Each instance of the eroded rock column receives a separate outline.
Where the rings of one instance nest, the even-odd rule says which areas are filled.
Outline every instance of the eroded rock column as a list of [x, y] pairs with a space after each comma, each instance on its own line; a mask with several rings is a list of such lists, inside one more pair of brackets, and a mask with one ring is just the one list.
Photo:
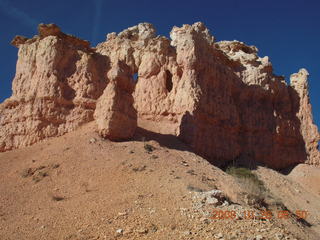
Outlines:
[[318, 143], [320, 140], [320, 135], [317, 127], [313, 122], [312, 109], [309, 96], [308, 85], [308, 78], [309, 74], [306, 69], [300, 69], [299, 72], [291, 75], [290, 78], [291, 87], [295, 89], [298, 94], [299, 98], [299, 102], [297, 103], [299, 108], [299, 113], [298, 111], [297, 116], [300, 120], [300, 130], [305, 142], [305, 148], [307, 153], [308, 163], [316, 165], [320, 165], [320, 153], [318, 149], [319, 148]]
[[137, 127], [137, 113], [133, 106], [133, 99], [132, 95], [134, 88], [134, 84], [127, 65], [121, 62], [116, 62], [108, 73], [109, 83], [102, 95], [98, 100], [94, 116], [96, 122], [98, 127], [99, 134], [103, 137], [114, 141], [130, 139], [134, 134]]

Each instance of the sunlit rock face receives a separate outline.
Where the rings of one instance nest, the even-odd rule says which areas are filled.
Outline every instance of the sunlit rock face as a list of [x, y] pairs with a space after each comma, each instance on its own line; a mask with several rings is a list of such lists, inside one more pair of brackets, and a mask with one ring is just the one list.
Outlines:
[[290, 85], [298, 95], [298, 99], [295, 103], [298, 109], [297, 117], [299, 118], [300, 124], [300, 132], [303, 137], [305, 145], [306, 152], [308, 156], [307, 161], [308, 163], [316, 165], [320, 165], [320, 156], [319, 147], [318, 142], [319, 144], [320, 136], [317, 126], [313, 123], [312, 112], [312, 108], [310, 102], [309, 94], [308, 89], [308, 78], [309, 74], [306, 69], [300, 69], [299, 73], [292, 74], [290, 78]]
[[137, 114], [135, 109], [133, 106], [133, 98], [132, 93], [134, 89], [134, 84], [132, 80], [132, 77], [129, 73], [128, 66], [120, 62], [116, 62], [108, 73], [109, 83], [105, 89], [102, 96], [98, 100], [96, 107], [94, 116], [99, 133], [102, 137], [117, 141], [124, 140], [132, 138], [137, 127]]
[[31, 144], [48, 137], [61, 135], [75, 129], [83, 123], [95, 120], [101, 136], [115, 140], [130, 139], [134, 134], [137, 125], [153, 132], [177, 136], [189, 145], [197, 153], [205, 157], [213, 163], [221, 166], [236, 162], [252, 165], [259, 163], [279, 169], [303, 162], [320, 165], [318, 146], [319, 136], [318, 128], [313, 124], [307, 81], [308, 72], [303, 69], [291, 76], [291, 84], [287, 85], [283, 78], [273, 74], [272, 65], [267, 57], [259, 58], [257, 48], [238, 41], [225, 41], [217, 42], [202, 22], [173, 28], [170, 34], [171, 40], [161, 36], [157, 36], [154, 27], [148, 23], [142, 23], [118, 33], [108, 33], [106, 41], [101, 43], [95, 48], [90, 48], [89, 43], [65, 34], [54, 24], [39, 25], [39, 35], [31, 39], [18, 36], [11, 43], [20, 48], [16, 74], [13, 84], [13, 96], [5, 101], [1, 106], [1, 120], [0, 150], [4, 151]]
[[30, 145], [41, 140], [49, 137], [58, 136], [75, 129], [82, 124], [93, 120], [93, 115], [95, 108], [96, 101], [101, 95], [107, 84], [106, 72], [109, 66], [107, 58], [96, 53], [89, 47], [89, 43], [72, 36], [62, 33], [58, 27], [52, 24], [47, 25], [39, 24], [39, 35], [29, 39], [18, 36], [11, 43], [19, 48], [16, 70], [16, 74], [13, 80], [12, 87], [13, 95], [1, 104], [0, 111], [0, 151], [6, 151], [12, 149]]

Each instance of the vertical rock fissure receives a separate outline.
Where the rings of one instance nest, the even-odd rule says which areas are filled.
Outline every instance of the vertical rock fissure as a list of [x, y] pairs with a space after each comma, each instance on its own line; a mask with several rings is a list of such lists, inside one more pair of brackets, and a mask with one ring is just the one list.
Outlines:
[[166, 70], [166, 88], [168, 92], [171, 92], [172, 88], [173, 88], [172, 75], [170, 72], [171, 71]]

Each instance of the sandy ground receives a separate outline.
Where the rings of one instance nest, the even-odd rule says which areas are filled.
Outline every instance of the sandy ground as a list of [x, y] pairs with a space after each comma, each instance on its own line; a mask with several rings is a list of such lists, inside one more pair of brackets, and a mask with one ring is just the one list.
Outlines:
[[[293, 213], [297, 210], [306, 210], [310, 213], [304, 221], [297, 221], [293, 215], [288, 219], [279, 219], [274, 217], [269, 220], [253, 219], [211, 219], [214, 210], [229, 211], [234, 210], [239, 214], [247, 210], [260, 211], [247, 205], [243, 195], [245, 191], [237, 180], [190, 151], [186, 146], [171, 136], [159, 135], [140, 129], [133, 141], [123, 142], [112, 142], [102, 139], [95, 133], [93, 124], [88, 124], [77, 131], [58, 138], [50, 139], [29, 147], [0, 154], [0, 240], [49, 239], [77, 240], [110, 239], [238, 239], [320, 239], [320, 219], [319, 214], [320, 206], [319, 169], [305, 165], [297, 166], [288, 176], [266, 168], [260, 167], [255, 171], [263, 181], [273, 197], [268, 200], [281, 202]], [[221, 190], [226, 198], [222, 205], [209, 203], [203, 196], [209, 191], [215, 189]], [[146, 144], [152, 145], [154, 149], [145, 149]], [[277, 211], [274, 203], [271, 211]]]

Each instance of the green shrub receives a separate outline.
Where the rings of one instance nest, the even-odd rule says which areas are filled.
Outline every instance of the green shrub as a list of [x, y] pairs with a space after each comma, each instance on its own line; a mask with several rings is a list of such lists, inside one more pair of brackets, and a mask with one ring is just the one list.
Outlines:
[[236, 167], [232, 166], [227, 168], [226, 172], [231, 175], [237, 178], [239, 182], [243, 187], [245, 190], [247, 194], [247, 203], [250, 205], [254, 205], [259, 206], [264, 205], [266, 196], [267, 195], [267, 191], [264, 185], [263, 181], [260, 180], [257, 175], [253, 173], [250, 169], [242, 167]]
[[238, 178], [242, 179], [246, 179], [251, 181], [262, 188], [264, 188], [264, 186], [263, 182], [259, 179], [257, 175], [253, 173], [252, 172], [250, 169], [242, 167], [233, 167], [235, 166], [227, 168], [226, 172], [231, 175]]
[[150, 153], [155, 150], [155, 147], [151, 146], [153, 145], [148, 144], [144, 144], [144, 149], [149, 153]]

